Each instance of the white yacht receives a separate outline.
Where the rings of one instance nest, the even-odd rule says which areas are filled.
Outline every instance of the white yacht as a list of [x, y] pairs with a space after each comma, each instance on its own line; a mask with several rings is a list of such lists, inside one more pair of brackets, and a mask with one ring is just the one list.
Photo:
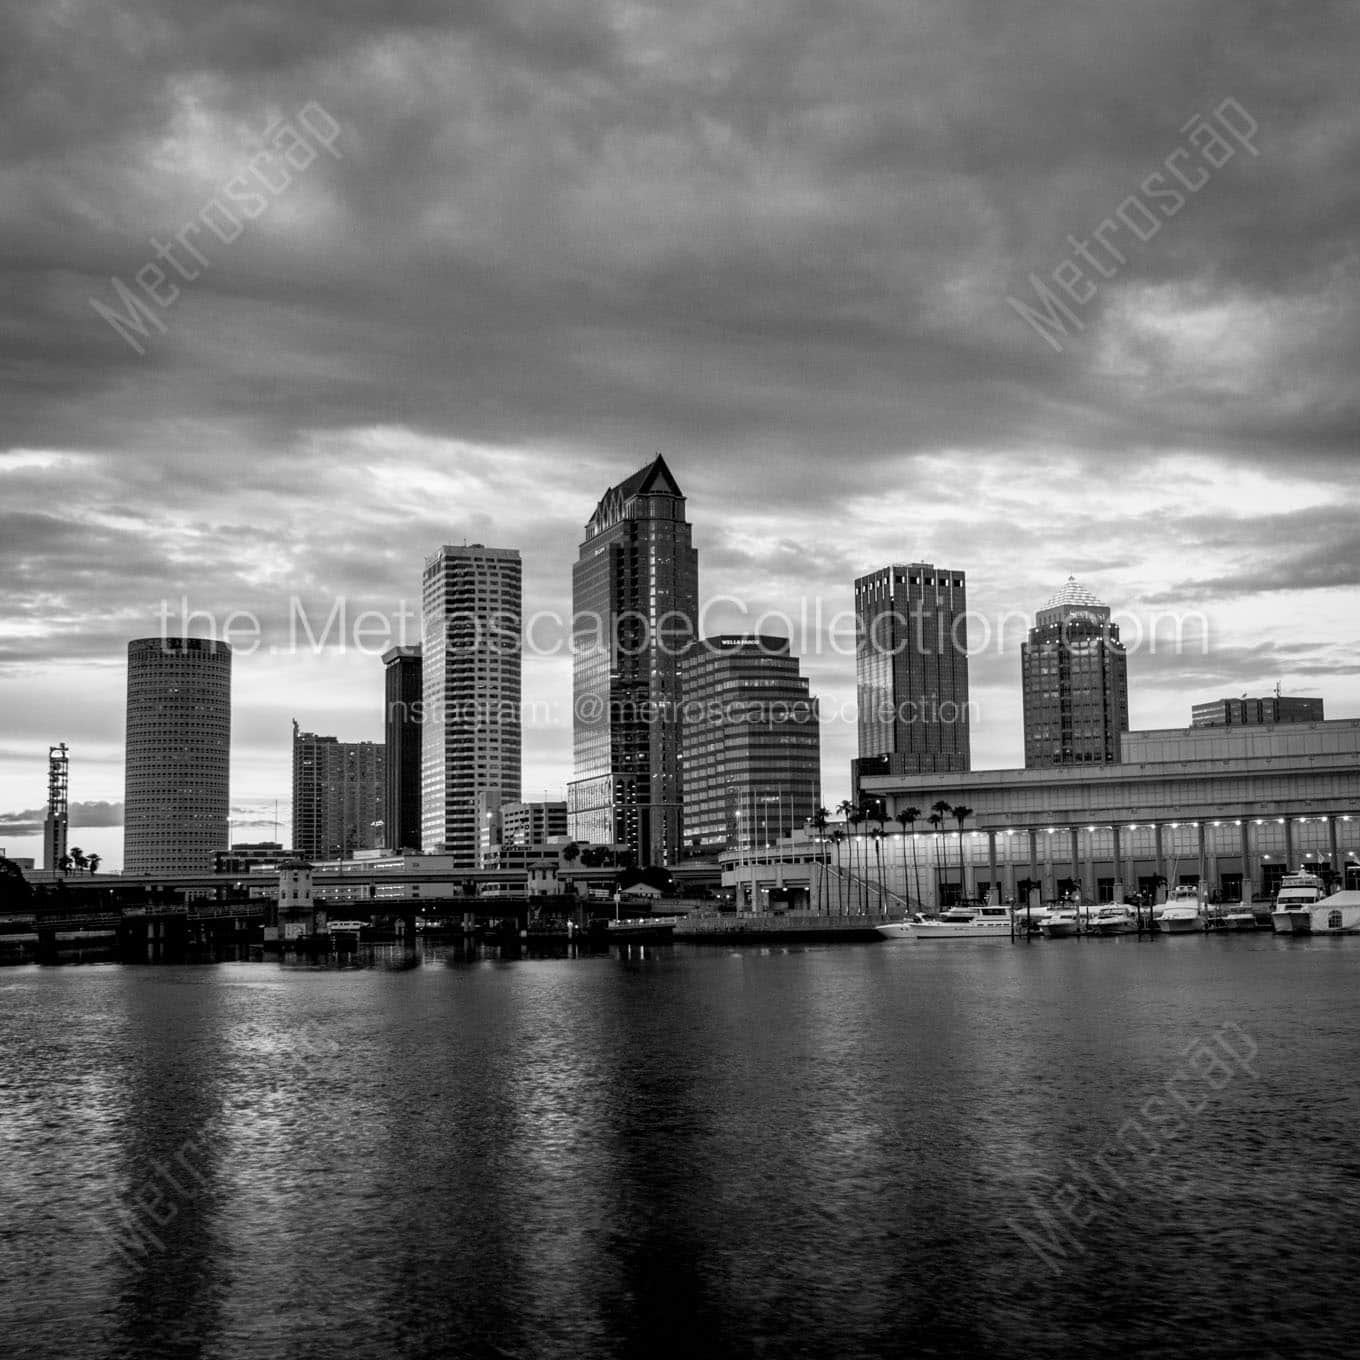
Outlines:
[[1094, 914], [1088, 918], [1087, 928], [1089, 933], [1103, 936], [1133, 933], [1138, 929], [1138, 914], [1135, 908], [1126, 903], [1106, 903], [1097, 908]]
[[1205, 911], [1196, 885], [1180, 884], [1175, 887], [1157, 918], [1158, 929], [1164, 933], [1189, 933], [1204, 929]]
[[1079, 905], [1062, 905], [1051, 911], [1042, 925], [1042, 932], [1046, 938], [1065, 938], [1079, 934], [1082, 926], [1082, 914]]
[[1307, 934], [1312, 931], [1312, 909], [1324, 897], [1324, 886], [1320, 877], [1304, 869], [1294, 874], [1286, 873], [1281, 881], [1271, 916], [1272, 928], [1276, 933]]
[[885, 922], [875, 925], [875, 931], [884, 938], [898, 940], [910, 938], [916, 922], [922, 919], [919, 915], [912, 918]]
[[1222, 928], [1229, 931], [1249, 931], [1257, 929], [1258, 924], [1255, 915], [1248, 904], [1241, 904], [1222, 913]]
[[951, 908], [937, 918], [931, 919], [918, 914], [908, 922], [889, 922], [876, 927], [877, 932], [886, 938], [947, 939], [994, 937], [1009, 937], [1012, 932], [1010, 909], [1004, 905], [984, 904], [980, 906], [962, 905]]

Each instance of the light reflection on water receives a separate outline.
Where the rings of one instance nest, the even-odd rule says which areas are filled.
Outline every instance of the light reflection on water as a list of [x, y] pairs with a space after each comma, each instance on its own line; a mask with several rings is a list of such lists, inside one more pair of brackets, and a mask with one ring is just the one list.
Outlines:
[[[0, 1317], [27, 1357], [634, 1355], [661, 1343], [706, 1356], [978, 1354], [1001, 1356], [1352, 1354], [1351, 1284], [1360, 1254], [1360, 1152], [1356, 1147], [1360, 942], [1254, 938], [710, 949], [673, 947], [570, 960], [462, 961], [408, 971], [281, 969], [275, 965], [7, 970], [0, 978]], [[1091, 1217], [1047, 1262], [1015, 1232], [1073, 1178], [1180, 1068], [1188, 1044], [1228, 1021], [1253, 1038], [1259, 1078], [1237, 1072], [1175, 1141], [1087, 1199]], [[162, 1186], [178, 1152], [187, 1193], [161, 1193], [153, 1243], [117, 1248], [120, 1205], [145, 1227], [148, 1187]]]

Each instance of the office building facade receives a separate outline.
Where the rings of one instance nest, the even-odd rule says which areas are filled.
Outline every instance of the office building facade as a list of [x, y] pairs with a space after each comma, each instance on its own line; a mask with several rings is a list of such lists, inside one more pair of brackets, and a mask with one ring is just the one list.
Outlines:
[[481, 831], [478, 850], [479, 868], [501, 868], [513, 863], [522, 865], [528, 862], [529, 851], [552, 842], [565, 842], [567, 838], [567, 807], [565, 801], [499, 802], [492, 808], [489, 798], [481, 808]]
[[820, 730], [817, 706], [784, 637], [721, 635], [706, 639], [686, 655], [682, 668], [685, 718], [683, 748], [683, 818], [685, 855], [711, 856], [730, 846], [761, 844], [804, 828], [820, 806]]
[[293, 848], [298, 856], [311, 861], [350, 858], [356, 851], [381, 849], [386, 845], [384, 818], [386, 803], [386, 752], [383, 744], [371, 742], [340, 742], [337, 738], [301, 731], [295, 720], [293, 726]]
[[567, 836], [567, 807], [565, 801], [511, 802], [501, 806], [500, 813], [501, 844], [505, 845], [522, 846], [542, 845]]
[[422, 659], [420, 646], [396, 646], [383, 654], [385, 693], [384, 727], [386, 784], [383, 844], [394, 851], [420, 850], [422, 843], [421, 811]]
[[661, 456], [604, 494], [587, 525], [573, 573], [574, 723], [574, 778], [567, 790], [570, 836], [582, 841], [628, 844], [642, 864], [674, 864], [681, 850], [681, 657], [696, 637], [698, 568], [682, 493]]
[[1121, 734], [1129, 728], [1127, 657], [1109, 607], [1072, 577], [1037, 613], [1035, 623], [1021, 649], [1025, 766], [1032, 769], [1060, 765], [1117, 763], [1121, 757]]
[[856, 579], [854, 586], [857, 638], [858, 759], [854, 765], [853, 782], [857, 792], [860, 776], [965, 771], [970, 768], [970, 720], [966, 581], [964, 573], [927, 563], [894, 564]]
[[1223, 698], [1192, 706], [1192, 727], [1259, 725], [1294, 722], [1320, 722], [1325, 720], [1323, 698], [1284, 696], [1279, 693], [1260, 698]]
[[445, 546], [425, 561], [422, 592], [422, 848], [451, 854], [457, 868], [476, 868], [479, 842], [479, 800], [495, 789], [496, 802], [519, 800], [521, 788], [522, 734], [522, 566], [518, 550], [475, 545]]
[[129, 642], [125, 773], [124, 874], [142, 875], [211, 872], [215, 854], [228, 844], [231, 725], [231, 648], [226, 642], [194, 637], [150, 637]]

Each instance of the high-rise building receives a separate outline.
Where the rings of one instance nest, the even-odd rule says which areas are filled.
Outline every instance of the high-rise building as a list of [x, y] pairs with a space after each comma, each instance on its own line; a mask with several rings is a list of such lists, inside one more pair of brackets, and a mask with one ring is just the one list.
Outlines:
[[1021, 648], [1026, 769], [1056, 765], [1117, 763], [1121, 758], [1120, 734], [1129, 728], [1127, 658], [1109, 607], [1072, 577], [1036, 614], [1035, 624]]
[[970, 720], [966, 588], [964, 573], [924, 563], [893, 564], [857, 579], [854, 586], [857, 634], [858, 758], [852, 775], [857, 792], [859, 776], [964, 771], [970, 769]]
[[521, 792], [522, 568], [518, 550], [472, 546], [444, 546], [424, 563], [422, 605], [422, 848], [452, 854], [455, 868], [476, 868], [478, 851], [478, 796], [497, 789], [496, 801], [517, 801]]
[[129, 642], [125, 777], [124, 873], [142, 875], [211, 872], [215, 853], [227, 848], [231, 728], [231, 648], [226, 642], [194, 637], [150, 637]]
[[298, 855], [309, 860], [349, 858], [358, 850], [379, 849], [386, 845], [384, 818], [386, 803], [385, 746], [374, 742], [341, 742], [335, 737], [300, 731], [297, 721], [293, 722], [293, 848]]
[[1192, 727], [1247, 725], [1261, 725], [1292, 722], [1316, 722], [1324, 720], [1324, 700], [1319, 697], [1300, 697], [1284, 696], [1279, 693], [1261, 698], [1223, 698], [1192, 706]]
[[681, 847], [680, 702], [680, 659], [696, 636], [698, 569], [684, 497], [661, 456], [606, 492], [587, 525], [573, 574], [574, 722], [574, 780], [568, 786], [569, 833], [577, 840], [630, 846], [641, 864], [673, 864]]
[[384, 653], [382, 659], [385, 669], [385, 746], [386, 796], [383, 845], [394, 850], [420, 850], [422, 843], [421, 812], [422, 663], [420, 646], [396, 646]]
[[780, 835], [803, 829], [815, 814], [820, 803], [820, 732], [818, 708], [785, 637], [722, 635], [706, 639], [688, 653], [681, 666], [685, 719], [683, 749], [683, 819], [685, 852], [690, 855], [712, 855], [729, 846], [776, 841]]

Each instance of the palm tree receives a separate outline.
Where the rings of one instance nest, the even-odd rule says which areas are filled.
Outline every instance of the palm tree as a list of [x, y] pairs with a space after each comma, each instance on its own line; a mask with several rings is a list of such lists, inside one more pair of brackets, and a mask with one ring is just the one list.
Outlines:
[[[854, 847], [858, 834], [858, 830], [865, 820], [863, 812], [853, 809], [847, 816], [847, 823], [852, 829], [851, 843], [852, 851], [851, 858], [852, 876], [854, 872]], [[867, 914], [868, 905], [867, 892], [867, 847], [861, 846], [859, 851], [864, 859], [865, 866], [860, 875], [861, 885], [861, 896], [862, 914]]]
[[[843, 799], [836, 808], [844, 820], [847, 830], [847, 836], [852, 825], [852, 817], [856, 810], [855, 805], [848, 799]], [[850, 838], [849, 853], [850, 864], [849, 875], [851, 882], [854, 876], [854, 841]]]
[[73, 847], [68, 851], [71, 864], [78, 870], [82, 870], [86, 868], [87, 864], [87, 858], [80, 847]]
[[101, 862], [101, 856], [96, 852], [89, 855], [87, 861], [88, 872], [92, 875], [96, 873]]
[[879, 915], [883, 914], [884, 882], [884, 874], [882, 850], [882, 843], [883, 831], [881, 827], [871, 832], [878, 872], [878, 897], [877, 904]]
[[867, 801], [864, 808], [865, 821], [877, 822], [878, 829], [874, 836], [874, 847], [878, 870], [878, 906], [881, 914], [885, 884], [881, 841], [886, 820], [885, 804], [881, 798]]
[[[825, 839], [825, 834], [829, 819], [829, 811], [824, 807], [820, 806], [815, 809], [810, 821], [817, 833], [819, 849], [817, 853], [818, 857], [816, 862], [820, 867], [822, 863], [821, 856], [824, 852], [820, 848]], [[825, 884], [825, 875], [818, 875], [822, 878], [823, 888]]]
[[837, 896], [838, 906], [842, 907], [841, 914], [845, 914], [843, 909], [844, 905], [841, 889], [843, 881], [841, 877], [841, 845], [845, 838], [845, 832], [838, 827], [831, 834], [830, 838], [835, 847], [837, 862], [837, 883], [838, 887]]
[[[932, 804], [932, 816], [928, 819], [937, 832], [941, 831], [944, 821], [952, 813], [952, 806], [946, 801], [941, 799]], [[937, 855], [937, 861], [943, 865], [943, 855]]]
[[963, 825], [966, 818], [972, 814], [973, 809], [964, 805], [957, 805], [952, 808], [952, 813], [958, 823], [959, 852], [960, 858], [961, 890], [962, 896], [963, 887], [966, 883], [966, 873], [964, 865], [963, 832]]
[[899, 811], [895, 819], [903, 827], [904, 843], [907, 835], [911, 834], [911, 846], [913, 873], [918, 909], [922, 904], [921, 899], [918, 864], [914, 838], [914, 824], [921, 814], [920, 809], [914, 806], [908, 806]]

